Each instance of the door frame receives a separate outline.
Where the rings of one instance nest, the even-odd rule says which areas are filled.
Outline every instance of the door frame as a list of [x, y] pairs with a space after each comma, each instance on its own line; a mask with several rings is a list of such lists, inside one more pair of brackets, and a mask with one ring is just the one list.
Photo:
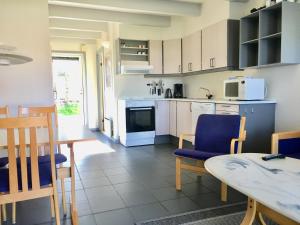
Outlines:
[[[78, 57], [80, 62], [81, 62], [82, 72], [82, 78], [83, 98], [83, 112], [84, 126], [87, 126], [88, 124], [89, 119], [88, 116], [88, 108], [87, 101], [88, 103], [87, 88], [87, 77], [86, 60], [86, 56], [85, 52], [79, 51], [52, 51], [51, 54], [51, 64], [52, 62], [52, 58], [55, 57], [66, 57], [64, 58], [73, 57]], [[54, 82], [52, 85], [52, 90], [54, 87]], [[52, 80], [53, 78], [53, 72], [52, 74]]]
[[104, 47], [101, 47], [101, 48], [97, 50], [96, 57], [97, 76], [98, 90], [97, 89], [98, 95], [98, 118], [99, 124], [98, 122], [99, 129], [102, 133], [104, 130], [104, 87], [104, 70], [103, 72], [104, 66], [103, 68], [104, 60]]

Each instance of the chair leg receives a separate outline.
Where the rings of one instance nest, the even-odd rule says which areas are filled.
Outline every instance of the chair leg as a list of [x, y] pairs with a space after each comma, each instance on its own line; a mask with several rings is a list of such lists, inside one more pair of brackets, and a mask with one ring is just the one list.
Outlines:
[[60, 225], [60, 214], [58, 200], [57, 192], [55, 191], [53, 196], [54, 200], [55, 215], [56, 225]]
[[223, 183], [221, 183], [221, 199], [223, 202], [227, 202], [227, 193], [228, 195], [227, 185]]
[[51, 218], [54, 218], [55, 216], [54, 201], [53, 196], [50, 196], [49, 200], [50, 198], [50, 204], [51, 214]]
[[16, 202], [13, 202], [12, 205], [12, 224], [16, 224]]
[[0, 204], [0, 225], [2, 225], [2, 208]]
[[62, 177], [60, 180], [61, 183], [62, 197], [63, 210], [64, 216], [67, 216], [67, 211], [66, 196], [65, 185], [64, 180]]
[[5, 223], [7, 220], [7, 215], [6, 206], [4, 203], [2, 206], [3, 220]]
[[178, 157], [176, 157], [176, 190], [181, 191], [181, 161], [182, 159]]

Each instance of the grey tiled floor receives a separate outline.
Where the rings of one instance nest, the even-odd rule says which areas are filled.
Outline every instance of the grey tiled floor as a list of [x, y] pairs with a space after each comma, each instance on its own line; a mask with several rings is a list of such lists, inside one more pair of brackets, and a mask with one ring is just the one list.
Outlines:
[[[176, 192], [175, 187], [175, 160], [172, 152], [176, 146], [169, 144], [136, 147], [127, 149], [120, 145], [112, 142], [100, 135], [98, 135], [102, 144], [99, 149], [85, 149], [81, 148], [76, 150], [76, 181], [77, 203], [80, 225], [131, 225], [138, 221], [152, 219], [195, 210], [223, 205], [220, 199], [220, 182], [208, 174], [198, 178], [193, 173], [184, 172], [182, 180], [183, 184], [182, 192]], [[50, 218], [50, 210], [49, 201], [47, 198], [17, 204], [17, 225], [31, 225], [35, 224], [44, 225], [56, 224]], [[243, 201], [247, 201], [245, 197], [233, 190], [230, 190], [228, 204]], [[69, 212], [67, 217], [63, 219], [62, 225], [70, 225]], [[70, 186], [70, 181], [66, 182], [67, 195], [69, 196]], [[11, 209], [8, 206], [9, 218]], [[68, 196], [68, 204], [71, 203]]]

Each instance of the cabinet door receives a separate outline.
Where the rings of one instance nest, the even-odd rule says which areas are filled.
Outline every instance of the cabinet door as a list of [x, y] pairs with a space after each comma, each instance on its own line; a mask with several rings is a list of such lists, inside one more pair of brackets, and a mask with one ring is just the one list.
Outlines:
[[169, 125], [170, 135], [175, 136], [177, 136], [177, 102], [175, 101], [170, 101], [170, 106], [169, 121]]
[[173, 74], [180, 73], [182, 72], [181, 59], [181, 39], [173, 39], [171, 40], [167, 40], [163, 42], [163, 54], [164, 70], [164, 74]]
[[228, 63], [227, 51], [228, 49], [228, 37], [227, 39], [228, 33], [228, 20], [225, 20], [218, 23], [203, 29], [202, 34], [202, 68], [203, 70], [227, 67]]
[[227, 67], [228, 65], [228, 21], [226, 20], [220, 22], [215, 25], [216, 33], [216, 41], [215, 46], [216, 46], [213, 58], [213, 66], [214, 68], [218, 68]]
[[212, 58], [213, 58], [216, 46], [215, 45], [216, 39], [215, 35], [216, 31], [215, 31], [216, 29], [214, 25], [212, 25], [202, 30], [202, 69], [205, 70], [212, 69]]
[[[177, 137], [178, 137], [182, 134], [191, 134], [195, 132], [192, 132], [192, 109], [191, 111], [192, 102], [182, 102], [178, 101], [177, 104]], [[193, 139], [191, 138], [187, 138], [185, 139], [190, 141]]]
[[170, 110], [169, 105], [169, 101], [156, 101], [156, 113], [155, 117], [156, 127], [156, 135], [169, 135], [170, 133], [170, 128], [169, 123], [170, 125], [169, 118]]
[[182, 43], [182, 64], [183, 73], [189, 72], [200, 71], [201, 69], [201, 31], [198, 31], [198, 32], [183, 38]]
[[162, 41], [160, 40], [150, 40], [149, 43], [149, 59], [150, 65], [154, 66], [153, 67], [153, 70], [150, 72], [153, 74], [161, 74], [163, 73], [162, 68], [162, 60], [163, 62], [162, 55]]

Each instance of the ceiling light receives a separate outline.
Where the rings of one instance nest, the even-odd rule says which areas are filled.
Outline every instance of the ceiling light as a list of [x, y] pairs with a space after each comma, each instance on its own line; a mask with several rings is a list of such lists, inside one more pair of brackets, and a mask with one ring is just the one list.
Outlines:
[[0, 43], [0, 66], [7, 66], [11, 65], [22, 64], [33, 61], [33, 59], [29, 57], [17, 54], [12, 54], [11, 52], [16, 50], [16, 48], [12, 46], [5, 45], [2, 43]]

